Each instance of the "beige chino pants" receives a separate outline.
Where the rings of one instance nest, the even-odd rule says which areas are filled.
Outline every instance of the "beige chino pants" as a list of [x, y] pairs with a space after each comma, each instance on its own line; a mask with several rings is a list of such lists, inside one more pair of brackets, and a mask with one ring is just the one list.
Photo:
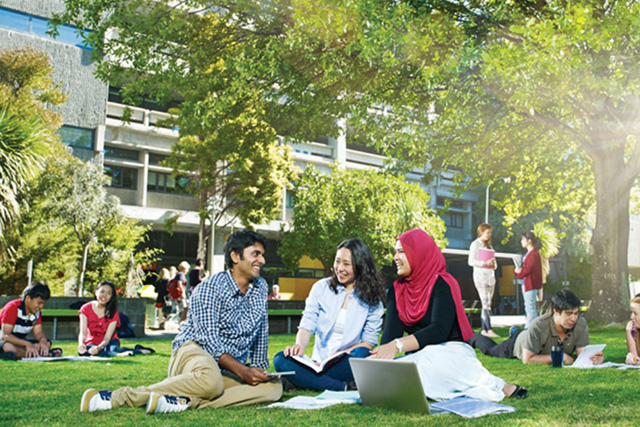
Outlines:
[[118, 407], [125, 406], [138, 407], [146, 404], [151, 393], [190, 397], [191, 401], [189, 405], [190, 409], [211, 408], [218, 408], [230, 405], [244, 405], [277, 401], [282, 396], [282, 388], [279, 378], [255, 386], [251, 386], [222, 374], [218, 365], [214, 358], [196, 343], [192, 341], [188, 341], [172, 354], [168, 369], [168, 378], [159, 383], [149, 386], [143, 386], [136, 388], [124, 387], [112, 392], [112, 407]]

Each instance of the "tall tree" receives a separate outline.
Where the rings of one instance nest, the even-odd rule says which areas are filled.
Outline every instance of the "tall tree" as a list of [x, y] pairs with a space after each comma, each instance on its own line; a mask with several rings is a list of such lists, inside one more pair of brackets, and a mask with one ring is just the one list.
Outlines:
[[[93, 49], [93, 59], [97, 61], [97, 75], [106, 82], [120, 86], [124, 102], [134, 105], [145, 95], [154, 97], [160, 104], [177, 99], [180, 105], [170, 111], [176, 115], [173, 124], [179, 129], [180, 139], [172, 148], [172, 156], [164, 163], [173, 168], [176, 175], [187, 175], [195, 181], [190, 188], [199, 200], [200, 218], [198, 256], [203, 258], [207, 222], [212, 221], [211, 227], [220, 221], [228, 223], [238, 219], [247, 226], [272, 220], [280, 215], [285, 188], [294, 177], [294, 167], [287, 147], [279, 142], [273, 124], [288, 122], [275, 120], [272, 81], [260, 81], [254, 77], [266, 75], [269, 63], [247, 59], [259, 56], [268, 61], [266, 54], [269, 40], [249, 40], [214, 13], [206, 13], [210, 6], [207, 2], [182, 2], [146, 0], [119, 2], [89, 2], [82, 0], [68, 0], [67, 13], [59, 18], [60, 23], [69, 21], [92, 29], [86, 36]], [[219, 210], [211, 212], [208, 205], [213, 196], [222, 202]]]
[[124, 215], [120, 212], [118, 198], [107, 194], [105, 187], [108, 183], [108, 179], [101, 166], [91, 163], [87, 163], [69, 156], [62, 156], [51, 161], [47, 173], [42, 176], [41, 184], [50, 190], [44, 205], [49, 211], [63, 223], [71, 227], [79, 245], [80, 253], [78, 257], [79, 262], [77, 286], [78, 297], [84, 294], [84, 281], [90, 246], [94, 244], [100, 244], [99, 237], [106, 235], [106, 230], [112, 228], [124, 219]]
[[52, 68], [48, 57], [43, 53], [28, 49], [0, 51], [0, 261], [11, 255], [12, 249], [7, 244], [6, 234], [10, 225], [20, 214], [22, 208], [26, 208], [22, 195], [28, 190], [27, 183], [42, 167], [44, 159], [51, 147], [57, 140], [55, 133], [61, 124], [61, 118], [52, 111], [51, 107], [63, 103], [65, 99], [59, 88], [51, 79]]
[[309, 166], [296, 182], [293, 192], [294, 214], [290, 227], [282, 232], [282, 242], [279, 252], [286, 265], [295, 269], [302, 255], [321, 261], [328, 276], [332, 267], [337, 245], [343, 240], [356, 237], [362, 239], [369, 247], [380, 268], [391, 262], [394, 242], [401, 233], [412, 228], [419, 227], [428, 232], [442, 248], [446, 245], [444, 222], [429, 208], [429, 195], [416, 184], [409, 184], [401, 177], [395, 176], [390, 173], [372, 170], [343, 170], [334, 165], [331, 175], [326, 175]]

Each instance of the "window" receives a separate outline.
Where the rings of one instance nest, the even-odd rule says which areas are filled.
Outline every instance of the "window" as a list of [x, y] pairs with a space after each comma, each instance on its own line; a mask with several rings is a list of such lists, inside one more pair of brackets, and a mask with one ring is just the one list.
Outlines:
[[[178, 100], [174, 100], [170, 101], [165, 104], [161, 104], [156, 100], [148, 95], [142, 96], [139, 100], [134, 106], [146, 109], [151, 110], [163, 112], [167, 112], [171, 108], [178, 108], [182, 103]], [[108, 101], [117, 103], [124, 104], [123, 97], [121, 93], [121, 88], [116, 86], [110, 86], [108, 93]]]
[[68, 126], [62, 126], [58, 131], [63, 143], [68, 146], [82, 148], [93, 149], [94, 132], [93, 130]]
[[105, 166], [105, 172], [111, 179], [110, 187], [129, 189], [136, 189], [137, 185], [137, 170], [135, 169], [126, 168], [114, 166]]
[[448, 212], [444, 217], [445, 225], [449, 228], [463, 228], [464, 224], [464, 218], [463, 214], [455, 212]]
[[438, 196], [437, 199], [437, 206], [439, 207], [443, 207], [445, 206], [447, 201], [449, 201], [449, 208], [460, 209], [464, 209], [464, 202], [460, 200], [452, 199], [444, 197]]
[[154, 153], [150, 153], [149, 156], [149, 164], [152, 165], [161, 166], [165, 166], [162, 162], [168, 158], [170, 156], [161, 154]]
[[147, 184], [148, 191], [169, 193], [176, 194], [189, 194], [190, 187], [194, 184], [188, 179], [181, 176], [174, 177], [168, 173], [149, 172], [148, 179], [148, 186]]
[[[49, 21], [45, 18], [40, 17], [0, 7], [0, 26], [13, 30], [21, 32], [35, 35], [40, 37], [51, 38], [47, 33], [49, 26]], [[73, 45], [87, 50], [91, 50], [85, 43], [82, 38], [80, 30], [76, 27], [68, 25], [60, 25], [57, 30], [59, 34], [54, 40], [67, 44]], [[90, 31], [84, 30], [85, 35]]]
[[73, 156], [86, 161], [91, 160], [94, 155], [93, 147], [94, 135], [94, 130], [64, 125], [58, 131], [59, 136], [64, 144], [72, 148], [72, 152]]
[[105, 158], [109, 159], [118, 160], [124, 160], [139, 161], [139, 153], [138, 151], [119, 148], [109, 147], [105, 147], [104, 152]]

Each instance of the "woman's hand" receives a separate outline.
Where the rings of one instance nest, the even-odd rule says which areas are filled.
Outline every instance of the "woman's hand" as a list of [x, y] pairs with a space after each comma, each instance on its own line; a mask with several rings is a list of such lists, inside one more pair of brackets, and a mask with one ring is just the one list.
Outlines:
[[640, 361], [633, 353], [629, 352], [626, 357], [625, 363], [631, 365], [639, 365], [640, 363]]
[[385, 359], [387, 360], [394, 359], [397, 353], [396, 342], [392, 341], [388, 343], [383, 345], [376, 348], [371, 351], [371, 356], [368, 358], [379, 359]]
[[78, 353], [82, 355], [86, 353], [87, 352], [87, 348], [86, 348], [85, 344], [79, 344], [78, 347]]
[[88, 351], [90, 355], [97, 355], [101, 350], [102, 349], [98, 346], [94, 346], [90, 348], [89, 349]]
[[304, 353], [305, 348], [299, 344], [294, 344], [294, 345], [286, 347], [284, 351], [284, 356], [286, 357], [299, 355], [303, 355]]
[[517, 266], [514, 270], [515, 273], [518, 274], [522, 271], [522, 268], [518, 267]]

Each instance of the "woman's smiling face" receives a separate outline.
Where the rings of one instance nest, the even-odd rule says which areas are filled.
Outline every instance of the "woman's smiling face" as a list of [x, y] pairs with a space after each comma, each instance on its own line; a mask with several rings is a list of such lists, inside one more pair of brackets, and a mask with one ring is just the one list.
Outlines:
[[395, 246], [394, 262], [396, 265], [398, 275], [404, 277], [411, 275], [411, 268], [408, 261], [407, 257], [400, 240], [397, 240]]

